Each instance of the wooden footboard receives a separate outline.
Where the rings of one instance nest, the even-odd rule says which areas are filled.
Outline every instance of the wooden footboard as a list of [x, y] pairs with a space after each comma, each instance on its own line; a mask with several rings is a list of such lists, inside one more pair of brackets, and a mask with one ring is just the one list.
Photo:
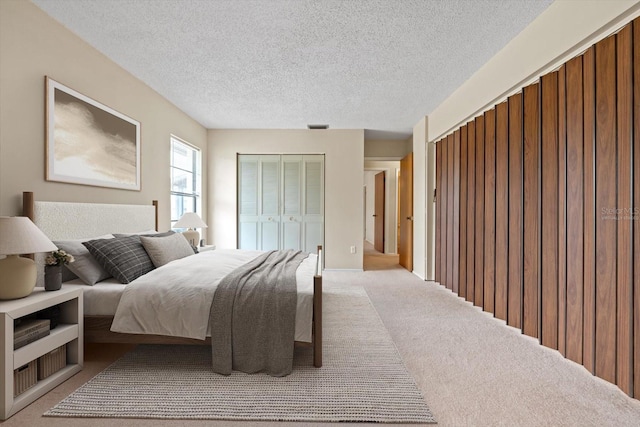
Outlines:
[[322, 366], [322, 349], [323, 345], [322, 334], [322, 310], [323, 288], [322, 279], [323, 253], [322, 246], [318, 246], [317, 251], [318, 255], [317, 260], [316, 271], [314, 277], [313, 315], [312, 332], [313, 354], [313, 360], [314, 366], [318, 368]]

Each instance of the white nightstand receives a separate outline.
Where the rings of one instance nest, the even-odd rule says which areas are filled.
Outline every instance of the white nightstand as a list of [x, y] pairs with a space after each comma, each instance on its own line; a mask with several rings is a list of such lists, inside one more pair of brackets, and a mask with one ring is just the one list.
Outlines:
[[206, 246], [202, 246], [198, 247], [198, 251], [201, 252], [209, 251], [214, 250], [216, 249], [216, 245], [204, 245]]
[[[20, 299], [0, 302], [0, 320], [1, 342], [0, 361], [2, 365], [0, 397], [0, 419], [4, 420], [9, 417], [81, 370], [83, 366], [83, 296], [81, 287], [64, 285], [61, 290], [48, 292], [38, 286], [29, 297]], [[63, 345], [66, 345], [67, 363], [65, 367], [36, 383], [18, 396], [14, 397], [14, 370], [19, 368]], [[56, 305], [60, 305], [60, 316], [57, 328], [51, 329], [50, 334], [14, 351], [14, 320]]]

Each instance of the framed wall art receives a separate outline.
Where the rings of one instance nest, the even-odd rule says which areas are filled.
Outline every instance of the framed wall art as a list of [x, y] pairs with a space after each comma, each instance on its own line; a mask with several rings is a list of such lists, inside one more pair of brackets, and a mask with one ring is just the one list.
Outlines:
[[135, 120], [96, 101], [46, 76], [46, 180], [52, 181], [133, 190], [141, 190], [140, 153], [140, 123]]

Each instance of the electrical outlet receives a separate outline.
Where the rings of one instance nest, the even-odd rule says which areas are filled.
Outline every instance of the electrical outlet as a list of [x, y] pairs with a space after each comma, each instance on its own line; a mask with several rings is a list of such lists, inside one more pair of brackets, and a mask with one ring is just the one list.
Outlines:
[[356, 252], [356, 246], [351, 246], [350, 249], [351, 254], [355, 254]]

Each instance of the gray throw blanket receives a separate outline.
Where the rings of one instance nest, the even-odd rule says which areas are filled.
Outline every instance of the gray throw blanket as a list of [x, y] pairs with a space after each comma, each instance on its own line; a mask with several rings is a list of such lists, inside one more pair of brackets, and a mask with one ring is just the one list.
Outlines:
[[296, 271], [300, 263], [309, 255], [298, 251], [271, 251], [261, 255], [230, 273], [221, 280], [215, 292], [210, 313], [212, 356], [213, 371], [220, 374], [229, 375], [233, 369], [249, 373], [264, 372], [273, 376], [286, 376], [292, 371], [297, 299]]

